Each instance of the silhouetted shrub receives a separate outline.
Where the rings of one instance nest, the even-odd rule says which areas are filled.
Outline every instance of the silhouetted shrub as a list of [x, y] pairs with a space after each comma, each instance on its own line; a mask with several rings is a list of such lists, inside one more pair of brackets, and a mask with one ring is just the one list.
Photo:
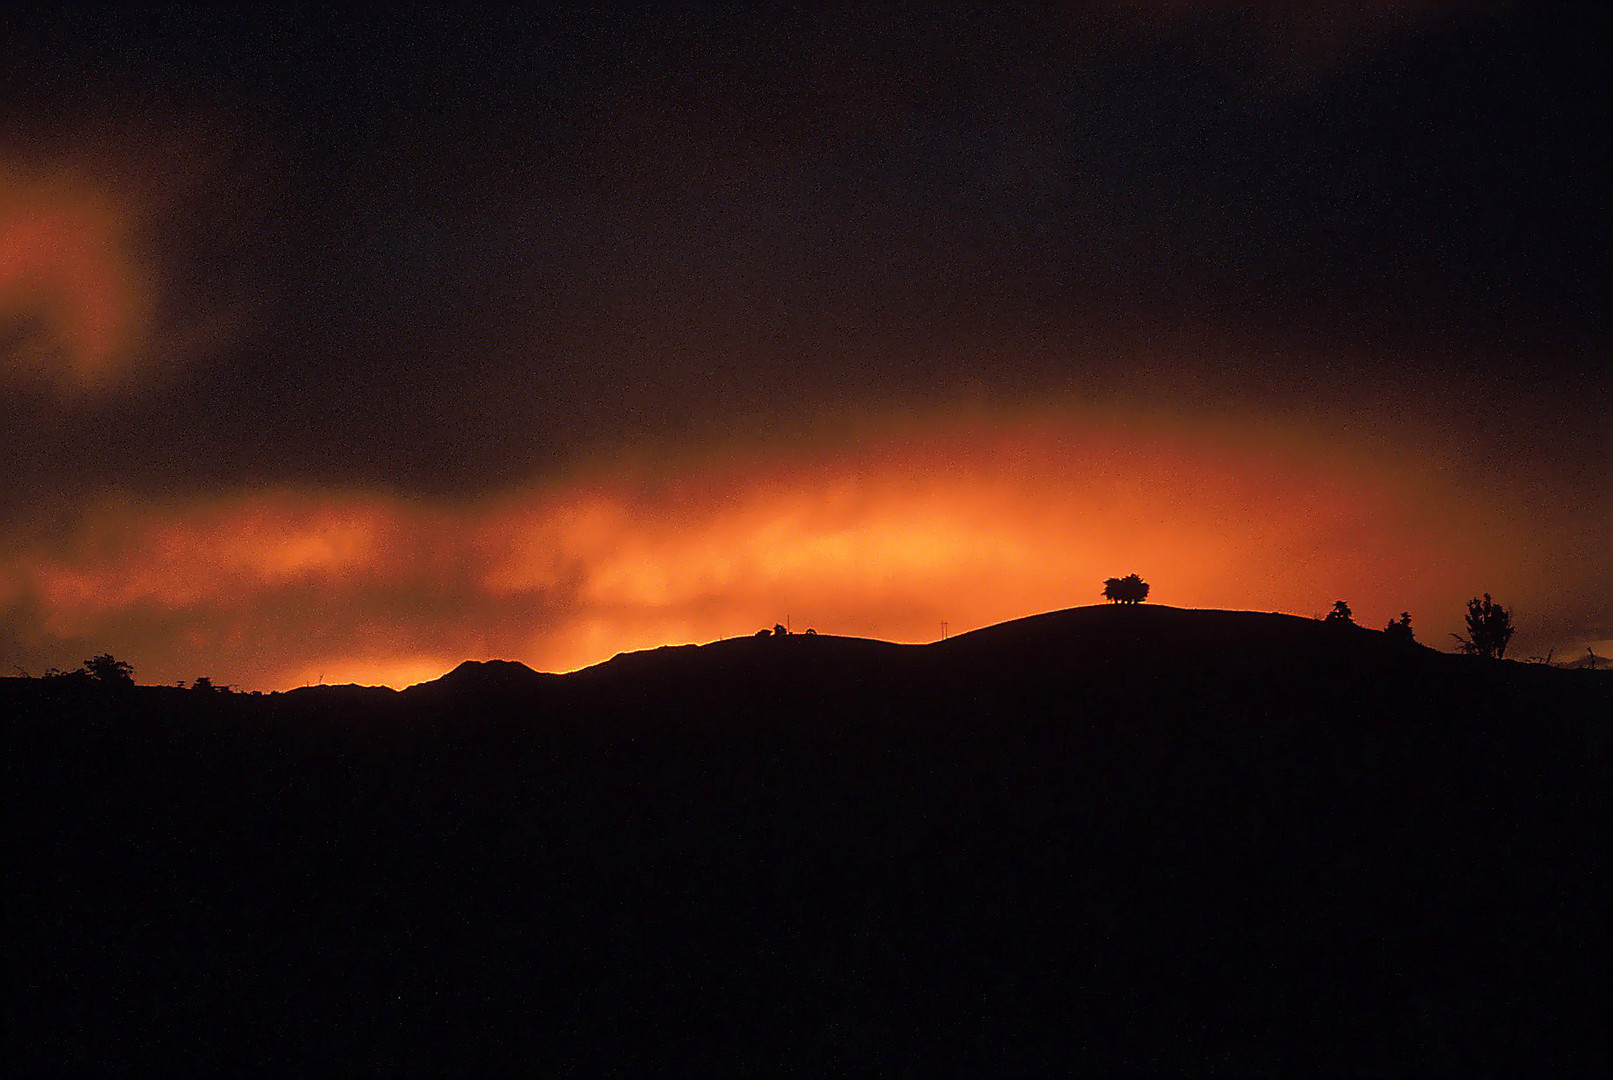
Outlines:
[[1325, 618], [1324, 622], [1332, 624], [1353, 624], [1352, 610], [1344, 600], [1338, 600], [1334, 602], [1333, 608]]
[[110, 654], [99, 654], [83, 662], [81, 668], [84, 673], [102, 685], [114, 687], [132, 687], [134, 683], [132, 666], [126, 662], [118, 660]]
[[775, 624], [772, 630], [772, 635], [780, 637], [788, 635], [791, 632], [782, 624]]
[[210, 678], [206, 676], [199, 676], [192, 685], [192, 689], [196, 691], [207, 692], [213, 692], [218, 689]]
[[1398, 620], [1391, 619], [1385, 628], [1384, 632], [1387, 637], [1402, 644], [1412, 644], [1415, 640], [1411, 625], [1411, 619], [1408, 612], [1403, 612]]
[[1139, 603], [1146, 599], [1150, 586], [1134, 572], [1123, 578], [1106, 578], [1102, 595], [1111, 603], [1132, 604]]
[[1509, 610], [1493, 602], [1488, 592], [1483, 597], [1470, 599], [1467, 606], [1466, 623], [1467, 632], [1466, 636], [1453, 634], [1462, 652], [1488, 658], [1502, 659], [1514, 631]]
[[80, 684], [87, 685], [93, 682], [92, 677], [88, 671], [82, 668], [71, 671], [65, 671], [61, 669], [52, 667], [47, 669], [42, 675], [42, 679], [52, 685], [75, 685]]

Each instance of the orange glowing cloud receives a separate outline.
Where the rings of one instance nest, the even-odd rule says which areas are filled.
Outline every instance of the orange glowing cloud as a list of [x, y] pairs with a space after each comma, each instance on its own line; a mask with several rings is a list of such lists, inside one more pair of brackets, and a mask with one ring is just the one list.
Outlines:
[[[1539, 626], [1546, 612], [1563, 628], [1603, 598], [1576, 596], [1571, 584], [1530, 557], [1565, 532], [1510, 493], [1492, 497], [1509, 509], [1499, 520], [1441, 464], [1382, 459], [1307, 431], [1240, 432], [1203, 423], [1144, 424], [1111, 417], [954, 419], [936, 435], [896, 432], [840, 448], [686, 467], [667, 476], [634, 469], [459, 505], [329, 491], [266, 491], [183, 505], [108, 507], [85, 517], [72, 541], [0, 558], [0, 607], [29, 612], [33, 641], [87, 642], [128, 655], [144, 677], [166, 680], [206, 673], [248, 686], [287, 687], [316, 679], [406, 684], [439, 674], [461, 658], [508, 656], [551, 671], [578, 668], [625, 650], [744, 634], [789, 617], [796, 628], [917, 642], [935, 638], [944, 619], [954, 632], [1052, 608], [1096, 602], [1102, 578], [1137, 570], [1155, 584], [1152, 599], [1168, 604], [1321, 613], [1342, 596], [1369, 626], [1411, 609], [1421, 638], [1438, 646], [1459, 624], [1464, 599], [1482, 589], [1507, 598]], [[1581, 553], [1589, 576], [1608, 570], [1606, 553]]]
[[152, 307], [151, 286], [138, 257], [130, 218], [107, 193], [73, 178], [28, 179], [0, 166], [0, 325], [21, 320], [38, 320], [48, 330], [43, 340], [27, 338], [0, 356], [0, 363], [67, 388], [94, 389], [118, 383], [147, 333]]
[[387, 540], [400, 534], [396, 508], [368, 499], [306, 499], [283, 493], [270, 493], [167, 514], [105, 509], [85, 519], [74, 553], [48, 569], [37, 566], [33, 581], [53, 633], [75, 634], [111, 613], [142, 605], [157, 611], [179, 611], [202, 604], [310, 583], [329, 589], [347, 580], [371, 578], [387, 569]]

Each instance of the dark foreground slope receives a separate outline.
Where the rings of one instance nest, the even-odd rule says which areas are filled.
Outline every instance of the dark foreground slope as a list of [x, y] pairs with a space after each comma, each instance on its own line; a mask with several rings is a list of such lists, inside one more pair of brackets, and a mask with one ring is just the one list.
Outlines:
[[1056, 1067], [1282, 1073], [1589, 1072], [1606, 1065], [1608, 752], [1613, 678], [1395, 648], [1379, 634], [1280, 616], [1138, 608], [1058, 612], [919, 648], [835, 638], [748, 639], [627, 656], [570, 677], [478, 664], [407, 692], [332, 689], [256, 698], [145, 688], [123, 695], [5, 680], [4, 1048], [21, 1072], [105, 1070], [523, 1071], [586, 1076], [612, 1071], [1046, 1072]]

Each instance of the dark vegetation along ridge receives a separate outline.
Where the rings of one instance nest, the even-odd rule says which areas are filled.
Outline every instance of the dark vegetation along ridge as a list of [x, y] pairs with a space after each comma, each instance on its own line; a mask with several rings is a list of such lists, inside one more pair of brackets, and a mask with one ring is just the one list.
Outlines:
[[17, 1075], [123, 1072], [604, 1073], [1045, 1073], [1068, 1069], [1293, 1074], [1594, 1074], [1608, 1065], [1607, 835], [1613, 675], [1440, 654], [1372, 630], [1275, 615], [1119, 606], [1049, 613], [923, 647], [805, 634], [651, 650], [562, 677], [503, 662], [472, 664], [404, 692], [336, 686], [263, 696], [18, 678], [0, 681], [4, 725], [6, 1058]]

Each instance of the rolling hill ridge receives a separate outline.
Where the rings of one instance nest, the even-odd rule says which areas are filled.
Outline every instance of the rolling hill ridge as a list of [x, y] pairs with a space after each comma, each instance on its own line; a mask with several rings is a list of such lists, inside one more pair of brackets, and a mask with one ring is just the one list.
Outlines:
[[261, 697], [0, 681], [5, 720], [8, 1057], [32, 1069], [145, 1061], [399, 1070], [689, 1071], [834, 1070], [1046, 1072], [1076, 1063], [1113, 1071], [1358, 1072], [1597, 1071], [1606, 1063], [1606, 856], [1613, 676], [1443, 655], [1362, 629], [1274, 615], [1141, 606], [1050, 612], [922, 647], [804, 634], [651, 650], [559, 677], [505, 662], [474, 663], [404, 692], [329, 687]]

